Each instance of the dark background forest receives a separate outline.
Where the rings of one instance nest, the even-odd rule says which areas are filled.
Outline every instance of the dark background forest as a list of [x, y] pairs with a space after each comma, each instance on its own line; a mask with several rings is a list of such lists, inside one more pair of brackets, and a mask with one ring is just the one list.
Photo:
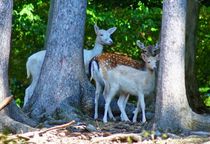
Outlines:
[[[114, 45], [105, 48], [103, 51], [124, 53], [135, 59], [139, 59], [139, 50], [136, 45], [136, 40], [140, 40], [147, 45], [151, 44], [154, 45], [159, 39], [161, 25], [162, 5], [162, 1], [154, 0], [122, 0], [124, 1], [116, 0], [89, 0], [87, 8], [86, 26], [84, 47], [89, 49], [93, 48], [95, 37], [93, 26], [96, 22], [100, 28], [107, 29], [113, 26], [117, 27], [117, 31], [113, 35]], [[26, 79], [26, 72], [25, 63], [30, 55], [40, 50], [44, 49], [44, 43], [47, 24], [49, 5], [49, 0], [14, 0], [12, 35], [12, 45], [9, 69], [9, 79], [11, 92], [15, 97], [18, 105], [22, 107], [25, 89], [30, 83], [30, 79]], [[196, 64], [196, 72], [200, 95], [202, 95], [204, 101], [207, 106], [210, 106], [210, 66], [209, 68], [210, 60], [209, 56], [210, 52], [210, 2], [206, 0], [207, 1], [200, 1], [200, 11], [198, 21], [197, 35]]]

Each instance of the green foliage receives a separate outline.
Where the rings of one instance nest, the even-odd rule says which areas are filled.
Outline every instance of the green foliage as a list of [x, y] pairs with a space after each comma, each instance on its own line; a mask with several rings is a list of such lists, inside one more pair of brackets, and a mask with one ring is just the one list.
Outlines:
[[[119, 8], [119, 7], [125, 9], [123, 8], [127, 8], [129, 6], [134, 8], [138, 7], [138, 4], [139, 0], [125, 0], [121, 1], [117, 0], [88, 0], [89, 4], [94, 6], [94, 7], [107, 9], [108, 10], [112, 9]], [[164, 0], [141, 0], [142, 3], [148, 7], [155, 7], [162, 8], [162, 1]]]
[[26, 79], [26, 70], [25, 65], [27, 58], [28, 57], [33, 53], [42, 49], [43, 49], [45, 32], [46, 30], [47, 20], [47, 16], [49, 7], [49, 3], [50, 2], [46, 1], [39, 0], [35, 2], [31, 0], [32, 1], [23, 1], [15, 0], [14, 3], [13, 17], [12, 34], [12, 47], [10, 61], [10, 66], [9, 73], [10, 79], [9, 79], [11, 91], [15, 96], [17, 100], [18, 105], [22, 105], [24, 95], [24, 91], [26, 87], [28, 84], [29, 80]]
[[204, 104], [208, 107], [210, 107], [210, 96], [204, 96], [203, 98], [204, 100]]
[[200, 92], [205, 105], [208, 107], [210, 107], [210, 87], [201, 87], [203, 88], [199, 88], [199, 92]]
[[209, 35], [210, 27], [210, 7], [207, 7], [203, 5], [200, 10], [199, 22], [198, 35], [198, 44], [196, 58], [196, 69], [198, 84], [200, 88], [199, 87], [199, 91], [206, 106], [210, 107], [210, 69], [209, 65], [210, 57], [209, 58], [210, 50], [210, 33]]
[[93, 42], [95, 38], [95, 33], [93, 33], [93, 26], [96, 22], [98, 26], [106, 29], [113, 26], [117, 26], [117, 31], [113, 34], [114, 44], [113, 46], [105, 48], [105, 51], [118, 52], [126, 54], [136, 59], [139, 59], [139, 50], [136, 45], [136, 40], [140, 39], [143, 42], [147, 45], [154, 44], [158, 41], [160, 25], [161, 17], [161, 9], [156, 7], [152, 8], [149, 8], [139, 1], [136, 8], [130, 7], [122, 8], [118, 7], [114, 9], [107, 9], [100, 6], [97, 8], [92, 5], [89, 5], [87, 10], [86, 37], [87, 38], [85, 44], [86, 47], [91, 48], [93, 47]]
[[210, 28], [210, 7], [202, 6], [200, 10], [199, 22], [198, 35], [198, 44], [196, 58], [196, 67], [198, 83], [200, 87], [210, 87], [210, 69], [209, 65], [210, 57], [209, 58], [210, 50], [210, 32], [209, 34]]

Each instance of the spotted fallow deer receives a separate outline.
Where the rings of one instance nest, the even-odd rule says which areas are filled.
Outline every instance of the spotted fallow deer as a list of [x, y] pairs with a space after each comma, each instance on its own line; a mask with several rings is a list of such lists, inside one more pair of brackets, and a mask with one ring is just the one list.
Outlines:
[[[103, 72], [103, 69], [106, 71], [107, 70], [113, 69], [119, 65], [124, 65], [138, 69], [142, 69], [144, 68], [144, 64], [143, 62], [134, 60], [124, 55], [117, 54], [113, 53], [103, 53], [102, 55], [95, 57], [91, 60], [89, 67], [91, 76], [91, 79], [94, 79], [96, 84], [95, 99], [95, 106], [94, 119], [97, 119], [98, 117], [98, 100], [101, 93], [102, 95], [102, 93], [104, 86], [104, 80], [103, 76], [106, 76], [106, 74], [101, 74], [101, 72]], [[155, 45], [157, 46], [149, 46], [145, 47], [143, 43], [140, 42], [140, 40], [137, 40], [137, 46], [143, 50], [143, 54], [144, 53], [149, 56], [154, 55], [156, 55], [156, 51], [158, 50], [158, 44]], [[118, 103], [124, 103], [124, 108], [125, 108], [129, 95], [125, 97], [127, 99], [123, 99], [125, 98], [123, 96], [119, 98]], [[110, 108], [109, 109], [109, 116], [110, 118], [115, 120], [115, 118], [114, 118]], [[126, 121], [129, 119], [123, 117], [123, 115], [121, 115], [121, 120]], [[100, 64], [100, 68], [102, 71], [100, 71], [99, 70], [99, 66]], [[122, 95], [127, 95], [124, 93], [122, 93]]]
[[[25, 91], [24, 103], [24, 107], [32, 95], [37, 84], [41, 70], [41, 69], [44, 59], [46, 52], [46, 50], [43, 50], [36, 53], [35, 53], [29, 57], [26, 63], [27, 77], [28, 78], [29, 78], [31, 74], [32, 80], [32, 82], [31, 83]], [[115, 32], [117, 28], [115, 27], [109, 28], [108, 30], [100, 29], [99, 28], [97, 25], [94, 25], [94, 29], [96, 34], [96, 38], [94, 48], [89, 50], [88, 49], [84, 49], [83, 54], [84, 52], [84, 59], [85, 71], [88, 75], [88, 66], [90, 61], [93, 57], [101, 54], [103, 50], [103, 46], [105, 45], [109, 45], [113, 44], [113, 42], [111, 38], [111, 35]]]

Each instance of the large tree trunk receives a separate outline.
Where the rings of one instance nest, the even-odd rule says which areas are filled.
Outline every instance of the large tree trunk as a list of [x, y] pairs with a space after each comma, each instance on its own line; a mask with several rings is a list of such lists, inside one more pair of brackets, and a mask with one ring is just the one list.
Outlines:
[[197, 29], [199, 13], [199, 4], [198, 0], [188, 0], [187, 9], [187, 15], [186, 34], [186, 43], [185, 62], [185, 72], [186, 88], [186, 92], [190, 107], [191, 107], [193, 111], [201, 113], [204, 111], [205, 111], [205, 106], [202, 100], [199, 95], [197, 83], [196, 79], [195, 68], [195, 59], [196, 53], [195, 55], [197, 43]]
[[156, 107], [155, 116], [157, 127], [160, 127], [164, 129], [182, 129], [205, 130], [210, 130], [210, 117], [206, 116], [199, 115], [193, 112], [189, 106], [187, 99], [186, 93], [185, 82], [185, 48], [186, 16], [187, 0], [165, 0], [163, 3], [163, 15], [162, 19], [161, 42], [161, 48], [159, 69], [157, 89]]
[[[11, 0], [2, 0], [4, 1], [0, 1], [0, 31], [1, 35], [0, 36], [0, 102], [3, 102], [9, 95], [8, 75], [8, 68], [10, 49], [11, 29], [12, 19], [12, 15], [13, 1]], [[33, 130], [28, 126], [20, 123], [16, 121], [15, 121], [9, 117], [10, 115], [9, 111], [15, 111], [20, 110], [13, 101], [11, 105], [12, 107], [12, 104], [14, 109], [7, 108], [0, 111], [0, 131], [4, 130], [4, 128], [10, 129], [13, 132], [25, 132], [31, 130]], [[26, 123], [28, 122], [24, 120], [28, 120], [30, 121], [23, 113], [15, 113], [11, 116], [14, 116], [15, 120], [19, 120]], [[36, 124], [31, 121], [32, 124]]]
[[80, 120], [85, 115], [80, 111], [84, 110], [88, 114], [92, 113], [93, 104], [94, 90], [92, 86], [88, 80], [84, 70], [83, 57], [83, 43], [84, 31], [86, 12], [86, 0], [63, 0], [65, 1], [52, 0], [51, 3], [50, 14], [48, 24], [47, 40], [45, 46], [47, 50], [39, 81], [31, 100], [26, 106], [25, 110], [26, 109], [30, 117], [40, 122], [45, 122], [46, 126], [51, 122], [55, 123], [60, 122], [65, 122], [73, 119], [76, 120]]

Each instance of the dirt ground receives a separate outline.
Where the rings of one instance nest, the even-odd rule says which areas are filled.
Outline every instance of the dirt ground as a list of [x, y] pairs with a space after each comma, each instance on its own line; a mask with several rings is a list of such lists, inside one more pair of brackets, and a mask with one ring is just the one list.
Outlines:
[[155, 131], [151, 130], [146, 130], [151, 126], [150, 122], [143, 125], [139, 123], [123, 122], [109, 122], [106, 124], [104, 124], [100, 121], [76, 122], [70, 122], [70, 123], [46, 129], [40, 129], [36, 131], [21, 134], [11, 135], [6, 135], [0, 134], [0, 144], [23, 144], [27, 143], [32, 144], [114, 144], [125, 143], [132, 144], [130, 143], [137, 144], [151, 144], [155, 143], [162, 144], [175, 144], [173, 143], [182, 144], [199, 144], [201, 143], [210, 144], [210, 133], [206, 132], [183, 132], [179, 131], [173, 132], [162, 132], [158, 130]]

